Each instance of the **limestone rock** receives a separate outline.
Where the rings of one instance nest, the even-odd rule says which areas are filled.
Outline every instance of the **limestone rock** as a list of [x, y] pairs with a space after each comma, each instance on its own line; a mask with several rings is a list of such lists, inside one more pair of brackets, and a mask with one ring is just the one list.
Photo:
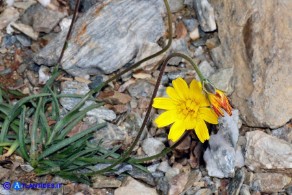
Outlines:
[[[98, 3], [87, 11], [83, 16], [79, 18], [75, 25], [72, 35], [62, 61], [62, 68], [72, 75], [77, 76], [88, 74], [93, 75], [101, 72], [107, 74], [112, 73], [131, 61], [145, 42], [156, 42], [162, 36], [165, 31], [165, 26], [162, 17], [163, 3], [155, 0], [125, 0], [121, 1], [117, 0], [106, 0], [101, 3]], [[51, 66], [56, 64], [62, 45], [60, 43], [64, 42], [67, 30], [63, 31], [42, 50], [36, 55], [34, 59], [36, 63]]]
[[157, 139], [153, 138], [148, 138], [144, 140], [142, 144], [142, 148], [145, 153], [149, 156], [155, 155], [160, 153], [165, 147], [165, 146], [162, 142]]
[[114, 195], [121, 195], [130, 194], [135, 195], [133, 194], [146, 195], [158, 195], [158, 194], [155, 189], [151, 188], [148, 187], [134, 179], [130, 177], [128, 177], [124, 183], [123, 186], [115, 190]]
[[292, 36], [292, 28], [291, 24], [292, 16], [292, 1], [288, 0], [279, 1], [275, 0], [266, 1], [264, 0], [255, 1], [251, 0], [241, 1], [222, 0], [224, 1], [210, 0], [210, 3], [213, 5], [218, 26], [218, 36], [222, 45], [211, 50], [213, 60], [222, 67], [234, 67], [234, 92], [232, 95], [232, 102], [240, 111], [242, 119], [250, 126], [277, 128], [285, 124], [291, 119], [292, 113], [292, 106], [291, 102], [292, 92], [291, 88], [292, 84], [291, 76], [292, 46], [291, 42], [287, 38]]
[[201, 27], [203, 31], [208, 32], [216, 30], [216, 23], [215, 21], [214, 10], [212, 6], [208, 1], [209, 0], [194, 0], [194, 3], [197, 16]]
[[12, 7], [9, 7], [5, 9], [0, 15], [0, 30], [4, 29], [9, 23], [17, 20], [19, 16], [19, 12], [17, 11], [18, 10]]
[[285, 175], [277, 173], [255, 173], [254, 181], [252, 185], [252, 189], [259, 190], [257, 191], [268, 193], [279, 192], [291, 182], [291, 177], [289, 177]]
[[245, 164], [252, 170], [257, 170], [261, 169], [266, 170], [274, 170], [283, 171], [287, 172], [292, 173], [292, 144], [282, 140], [258, 130], [250, 132], [247, 132], [246, 137], [247, 142], [246, 145]]
[[210, 136], [209, 144], [210, 146], [204, 154], [204, 159], [206, 163], [206, 167], [209, 176], [220, 177], [218, 178], [230, 177], [234, 176], [235, 171], [236, 149], [239, 133], [239, 126], [240, 128], [239, 121], [238, 110], [232, 110], [232, 116], [228, 116], [226, 112], [224, 117], [220, 118], [219, 123], [219, 129], [218, 133]]

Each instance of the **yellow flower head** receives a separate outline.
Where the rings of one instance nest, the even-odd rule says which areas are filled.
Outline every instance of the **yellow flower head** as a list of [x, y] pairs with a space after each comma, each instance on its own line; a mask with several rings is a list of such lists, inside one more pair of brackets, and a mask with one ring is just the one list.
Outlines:
[[173, 124], [170, 129], [169, 133], [168, 138], [174, 142], [176, 142], [183, 134], [186, 130], [190, 130], [194, 129], [199, 139], [203, 143], [210, 138], [209, 133], [205, 121], [212, 124], [218, 124], [218, 117], [210, 106], [210, 104], [203, 91], [198, 81], [194, 80], [191, 83], [189, 87], [183, 78], [178, 78], [172, 81], [173, 87], [167, 87], [166, 92], [169, 97], [158, 97], [154, 99], [153, 106], [155, 108], [167, 110], [161, 114], [155, 121], [158, 127], [164, 127]]
[[228, 99], [224, 93], [223, 91], [217, 89], [208, 81], [207, 81], [203, 83], [204, 90], [206, 91], [208, 98], [211, 104], [213, 109], [217, 115], [218, 116], [224, 116], [224, 113], [222, 109], [224, 109], [231, 117], [232, 113], [232, 108], [229, 103]]

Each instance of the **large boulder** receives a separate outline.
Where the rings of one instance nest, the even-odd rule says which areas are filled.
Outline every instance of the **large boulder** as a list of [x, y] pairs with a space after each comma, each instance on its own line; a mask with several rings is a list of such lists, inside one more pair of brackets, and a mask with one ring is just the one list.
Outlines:
[[291, 42], [292, 32], [292, 0], [284, 0], [280, 1], [276, 0], [259, 0], [255, 1], [251, 0], [240, 1], [226, 0], [219, 1], [215, 0], [209, 0], [215, 11], [215, 15], [218, 26], [218, 33], [221, 43], [219, 47], [213, 49], [211, 53], [213, 60], [220, 66], [224, 68], [230, 67], [234, 68], [233, 80], [234, 92], [231, 97], [235, 107], [239, 109], [243, 120], [250, 126], [267, 127], [275, 128], [283, 125], [291, 119], [292, 115], [292, 106], [291, 102], [292, 92], [292, 54], [292, 46]]
[[[137, 54], [142, 47], [146, 42], [155, 43], [165, 32], [165, 27], [163, 19], [165, 9], [162, 1], [150, 0], [104, 0], [91, 8], [81, 17], [77, 20], [62, 61], [62, 68], [74, 76], [80, 76], [88, 74], [93, 75], [100, 73], [110, 74], [130, 62]], [[62, 32], [36, 55], [34, 59], [36, 63], [51, 66], [56, 64], [61, 51], [62, 46], [66, 36], [68, 29]]]

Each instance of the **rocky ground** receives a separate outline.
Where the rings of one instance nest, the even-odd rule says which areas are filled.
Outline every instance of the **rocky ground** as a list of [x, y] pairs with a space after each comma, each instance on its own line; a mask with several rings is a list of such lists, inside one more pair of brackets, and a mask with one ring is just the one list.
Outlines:
[[[230, 0], [219, 1], [209, 0], [169, 0], [173, 23], [173, 44], [167, 53], [144, 63], [138, 68], [110, 84], [96, 97], [106, 102], [103, 107], [88, 112], [86, 117], [71, 133], [82, 131], [92, 123], [98, 121], [105, 121], [109, 124], [95, 135], [96, 140], [104, 139], [103, 146], [109, 148], [121, 144], [123, 149], [129, 147], [142, 123], [159, 72], [157, 63], [171, 52], [178, 51], [191, 56], [203, 73], [207, 77], [219, 88], [225, 91], [230, 97], [234, 115], [222, 117], [219, 121], [219, 125], [210, 127], [211, 137], [208, 143], [202, 145], [192, 133], [170, 154], [161, 159], [146, 164], [149, 174], [129, 165], [123, 163], [112, 177], [96, 176], [92, 187], [82, 184], [76, 184], [55, 176], [36, 177], [23, 160], [14, 154], [11, 158], [0, 162], [0, 182], [21, 180], [28, 182], [58, 182], [63, 184], [63, 188], [59, 189], [38, 191], [28, 190], [22, 194], [113, 194], [117, 195], [132, 194], [167, 194], [172, 195], [239, 194], [243, 195], [256, 194], [292, 194], [292, 130], [291, 118], [292, 114], [291, 93], [291, 37], [292, 3], [288, 1], [279, 2], [275, 0], [254, 2], [250, 0], [234, 2]], [[124, 67], [140, 60], [160, 50], [167, 41], [167, 28], [166, 13], [163, 1], [151, 0], [91, 0], [81, 2], [78, 19], [61, 64], [65, 72], [58, 78], [60, 94], [85, 94]], [[0, 81], [2, 85], [11, 89], [17, 89], [26, 94], [37, 94], [51, 74], [52, 68], [56, 64], [72, 18], [75, 1], [54, 0], [49, 5], [42, 1], [29, 0], [25, 1], [16, 1], [11, 6], [0, 0]], [[157, 154], [171, 144], [167, 139], [168, 128], [157, 129], [154, 123], [149, 123], [134, 154], [141, 156]], [[165, 95], [165, 88], [170, 85], [172, 80], [183, 76], [188, 82], [196, 75], [194, 69], [182, 59], [174, 58], [168, 64], [159, 89], [159, 96]], [[62, 107], [62, 113], [66, 113], [78, 103], [79, 99], [64, 98], [60, 100]], [[0, 194], [13, 194], [16, 192], [5, 190], [1, 185]], [[151, 120], [158, 116], [158, 111], [152, 111]]]

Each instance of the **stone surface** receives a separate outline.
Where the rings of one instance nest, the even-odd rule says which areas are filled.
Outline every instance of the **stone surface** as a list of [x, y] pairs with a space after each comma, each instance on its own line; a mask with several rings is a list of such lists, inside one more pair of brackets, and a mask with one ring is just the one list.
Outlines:
[[[203, 75], [207, 78], [209, 78], [215, 71], [214, 67], [212, 67], [208, 61], [205, 60], [203, 61], [199, 64], [199, 68]], [[196, 77], [199, 81], [199, 78], [196, 73]]]
[[92, 177], [92, 184], [93, 182], [92, 187], [95, 188], [117, 188], [121, 186], [122, 182], [114, 178], [110, 178], [102, 175], [96, 175]]
[[133, 195], [137, 194], [142, 195], [158, 195], [158, 194], [155, 189], [147, 187], [143, 183], [139, 182], [136, 180], [130, 177], [127, 177], [125, 182], [123, 183], [122, 187], [119, 188], [114, 191], [114, 195], [127, 195], [125, 194]]
[[60, 21], [60, 20], [66, 16], [66, 14], [61, 12], [52, 10], [48, 8], [46, 8], [40, 4], [35, 4], [26, 10], [26, 11], [21, 17], [22, 24], [23, 23], [32, 26], [35, 31], [49, 33]]
[[204, 188], [199, 190], [193, 195], [211, 195], [212, 193], [212, 191], [211, 190], [207, 188]]
[[184, 6], [184, 0], [168, 0], [168, 1], [170, 8], [171, 12], [177, 12], [181, 10]]
[[[101, 72], [108, 74], [117, 70], [132, 60], [142, 46], [144, 42], [156, 42], [163, 34], [165, 30], [164, 24], [162, 19], [163, 3], [155, 0], [146, 1], [134, 0], [126, 0], [122, 1], [114, 0], [108, 0], [100, 4], [97, 4], [91, 8], [76, 22], [75, 27], [62, 61], [63, 68], [69, 73], [75, 76], [80, 76], [86, 74], [94, 75]], [[35, 56], [34, 60], [39, 64], [43, 64], [51, 66], [56, 64], [61, 48], [60, 42], [64, 40], [68, 31], [63, 31], [53, 40], [39, 53]]]
[[240, 191], [240, 190], [245, 178], [245, 174], [244, 170], [240, 169], [238, 169], [235, 174], [235, 177], [231, 179], [231, 180], [228, 186], [228, 193], [226, 194], [231, 195], [238, 195]]
[[107, 126], [97, 131], [94, 135], [94, 141], [95, 139], [98, 143], [101, 139], [102, 141], [101, 145], [105, 148], [110, 149], [108, 148], [112, 148], [115, 146], [123, 143], [125, 144], [127, 140], [126, 140], [128, 137], [127, 132], [115, 125], [110, 123], [107, 123]]
[[[61, 83], [61, 94], [74, 94], [83, 95], [90, 91], [88, 87], [87, 84], [78, 82], [76, 81], [66, 81]], [[81, 99], [79, 98], [71, 98], [63, 97], [65, 98], [60, 98], [60, 102], [63, 107], [67, 110], [71, 110], [73, 107], [79, 103]]]
[[[86, 113], [87, 116], [94, 116], [95, 118], [109, 121], [114, 121], [112, 120], [116, 119], [116, 115], [115, 112], [105, 107], [98, 107], [100, 108], [96, 108], [91, 110]], [[88, 106], [90, 105], [88, 104], [87, 104]]]
[[12, 23], [11, 26], [17, 30], [23, 33], [28, 36], [34, 40], [37, 40], [39, 35], [38, 33], [34, 31], [34, 30], [31, 26], [20, 23]]
[[208, 32], [216, 30], [216, 25], [214, 13], [214, 9], [213, 8], [208, 1], [209, 0], [194, 0], [194, 3], [197, 16], [201, 27], [203, 31]]
[[272, 131], [272, 135], [276, 137], [284, 140], [292, 144], [292, 124], [291, 122], [287, 124], [283, 127], [273, 130]]
[[255, 173], [254, 179], [253, 183], [251, 187], [254, 191], [258, 191], [268, 193], [279, 192], [291, 182], [291, 177], [289, 177], [285, 175], [277, 173]]
[[292, 144], [282, 140], [258, 130], [250, 132], [246, 132], [246, 137], [247, 143], [246, 142], [245, 164], [252, 170], [257, 170], [261, 169], [270, 170], [282, 171], [292, 173]]
[[234, 89], [232, 83], [233, 72], [233, 68], [223, 68], [225, 69], [220, 69], [216, 71], [216, 73], [211, 75], [210, 77], [210, 81], [219, 89], [224, 91], [228, 95], [232, 94], [232, 93]]
[[224, 117], [219, 118], [219, 129], [218, 133], [210, 136], [209, 144], [210, 146], [204, 154], [204, 159], [206, 163], [206, 167], [209, 176], [220, 177], [218, 178], [230, 177], [234, 176], [234, 172], [236, 155], [236, 149], [239, 133], [239, 126], [240, 128], [238, 110], [232, 110], [232, 116], [228, 116], [226, 112]]
[[169, 190], [168, 195], [174, 195], [181, 194], [183, 191], [188, 181], [188, 174], [184, 173], [180, 173], [182, 174], [179, 174], [174, 177], [170, 180], [170, 186]]
[[137, 82], [129, 86], [127, 89], [132, 97], [140, 98], [143, 97], [150, 97], [154, 89], [154, 85], [153, 85], [146, 81], [146, 82], [142, 80], [138, 80]]
[[19, 16], [19, 12], [17, 11], [18, 10], [12, 7], [9, 7], [5, 9], [0, 15], [0, 30], [4, 29], [8, 24], [12, 22], [17, 20]]
[[234, 92], [231, 97], [234, 104], [240, 111], [242, 119], [250, 126], [276, 128], [282, 126], [290, 120], [292, 115], [292, 105], [290, 100], [292, 96], [292, 89], [291, 70], [290, 66], [292, 59], [291, 55], [292, 49], [292, 45], [286, 37], [292, 37], [292, 28], [291, 24], [292, 16], [292, 1], [286, 0], [280, 2], [276, 0], [264, 1], [266, 0], [252, 1], [254, 0], [238, 1], [222, 0], [224, 1], [209, 0], [214, 7], [217, 24], [220, 28], [218, 34], [221, 44], [221, 46], [215, 48], [211, 51], [213, 60], [222, 67], [234, 67]]
[[[135, 59], [135, 63], [161, 50], [162, 48], [156, 43], [148, 42], [144, 42], [146, 43], [143, 43], [140, 50], [139, 50]], [[143, 63], [138, 67], [147, 70], [153, 68], [153, 65], [155, 65], [161, 60], [162, 60], [165, 55], [166, 54], [162, 54]]]
[[153, 138], [148, 138], [144, 140], [142, 144], [142, 148], [145, 153], [149, 156], [155, 155], [161, 152], [165, 147], [165, 146], [160, 140]]

